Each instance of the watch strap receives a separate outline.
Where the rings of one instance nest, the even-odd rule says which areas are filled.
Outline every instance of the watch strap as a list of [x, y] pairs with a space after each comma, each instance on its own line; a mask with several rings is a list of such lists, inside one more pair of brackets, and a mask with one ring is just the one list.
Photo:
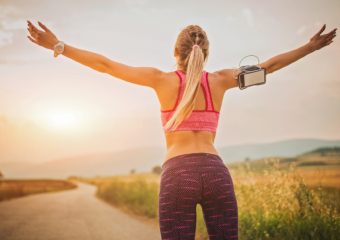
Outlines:
[[[63, 53], [64, 51], [65, 43], [61, 41], [58, 42], [60, 43], [57, 43], [54, 47], [54, 57], [57, 57], [58, 55]], [[62, 45], [63, 49], [64, 50], [60, 53], [57, 53], [56, 50], [55, 51], [57, 45]]]

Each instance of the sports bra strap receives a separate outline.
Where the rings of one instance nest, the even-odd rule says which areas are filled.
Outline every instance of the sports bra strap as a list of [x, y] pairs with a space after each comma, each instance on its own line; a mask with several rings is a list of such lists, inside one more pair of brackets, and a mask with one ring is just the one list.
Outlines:
[[204, 71], [203, 71], [202, 75], [202, 79], [201, 82], [202, 88], [204, 92], [206, 104], [206, 110], [209, 111], [214, 111], [213, 103], [212, 101], [212, 97], [208, 80], [208, 72]]
[[[208, 72], [204, 71], [202, 73], [201, 84], [204, 94], [206, 105], [206, 111], [214, 111], [213, 103], [211, 93], [209, 84], [208, 79]], [[176, 72], [180, 79], [180, 84], [177, 99], [174, 109], [176, 109], [181, 99], [182, 99], [185, 88], [185, 83], [186, 75], [183, 71], [179, 70], [178, 70], [174, 72]]]

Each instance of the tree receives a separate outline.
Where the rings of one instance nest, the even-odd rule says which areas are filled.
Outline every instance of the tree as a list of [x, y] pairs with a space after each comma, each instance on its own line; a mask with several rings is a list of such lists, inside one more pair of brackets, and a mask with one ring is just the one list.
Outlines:
[[153, 166], [152, 173], [158, 174], [161, 174], [162, 172], [162, 168], [159, 166], [155, 166], [154, 168]]
[[135, 169], [131, 169], [130, 174], [135, 174], [136, 170], [135, 172]]
[[246, 162], [250, 161], [250, 158], [246, 157], [245, 160]]

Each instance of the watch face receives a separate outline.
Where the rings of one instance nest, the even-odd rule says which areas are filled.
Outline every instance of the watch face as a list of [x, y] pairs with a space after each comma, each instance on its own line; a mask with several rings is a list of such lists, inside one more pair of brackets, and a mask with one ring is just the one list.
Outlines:
[[60, 46], [56, 46], [55, 50], [57, 53], [61, 53], [63, 51], [63, 47], [59, 45]]

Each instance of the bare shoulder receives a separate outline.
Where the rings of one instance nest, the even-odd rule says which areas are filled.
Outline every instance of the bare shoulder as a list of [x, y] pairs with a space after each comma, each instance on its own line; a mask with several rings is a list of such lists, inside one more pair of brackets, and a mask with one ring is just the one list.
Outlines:
[[179, 86], [180, 78], [178, 74], [174, 71], [170, 72], [163, 72], [161, 80], [163, 85], [166, 86], [173, 85], [178, 87]]
[[235, 71], [234, 75], [236, 78], [240, 72], [241, 74], [241, 70], [229, 69], [224, 69], [222, 70], [221, 70], [214, 72], [208, 74], [209, 84], [215, 86], [213, 87], [218, 88], [224, 91], [225, 91], [231, 88], [238, 87], [238, 83], [236, 79], [233, 78], [233, 72]]
[[180, 79], [176, 72], [172, 71], [173, 72], [161, 72], [163, 73], [159, 75], [158, 82], [156, 88], [154, 88], [157, 94], [165, 94], [168, 92], [177, 91], [180, 83]]

